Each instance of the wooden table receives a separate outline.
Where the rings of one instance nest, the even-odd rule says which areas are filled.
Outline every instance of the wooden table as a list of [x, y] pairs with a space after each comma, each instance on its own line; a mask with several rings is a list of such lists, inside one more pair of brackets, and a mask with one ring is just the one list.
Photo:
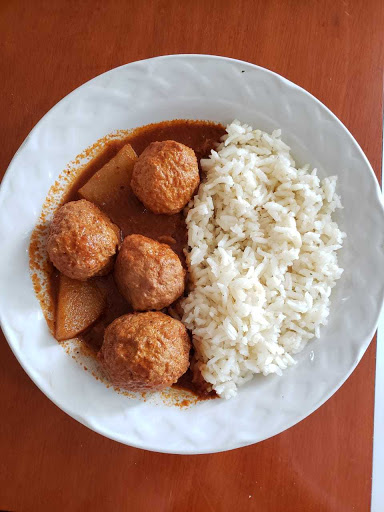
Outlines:
[[[13, 155], [36, 122], [60, 99], [87, 80], [118, 65], [158, 55], [177, 53], [208, 53], [243, 59], [274, 70], [305, 88], [321, 100], [342, 120], [359, 142], [378, 175], [381, 162], [381, 136], [384, 38], [384, 2], [380, 0], [277, 0], [259, 1], [159, 0], [155, 1], [1, 0], [0, 5], [0, 68], [1, 84], [0, 107], [1, 173], [5, 171]], [[59, 410], [36, 388], [14, 358], [2, 335], [0, 345], [0, 509], [12, 511], [186, 511], [337, 512], [368, 511], [370, 505], [374, 384], [375, 344], [371, 345], [359, 366], [344, 386], [319, 410], [289, 431], [259, 444], [225, 453], [200, 456], [181, 456], [152, 453], [124, 446], [93, 433]]]

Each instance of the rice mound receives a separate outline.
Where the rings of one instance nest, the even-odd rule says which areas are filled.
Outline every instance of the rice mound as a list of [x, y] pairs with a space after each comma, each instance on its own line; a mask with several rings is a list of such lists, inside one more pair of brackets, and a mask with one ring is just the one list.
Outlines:
[[236, 121], [228, 126], [220, 146], [201, 162], [205, 177], [196, 196], [191, 201], [187, 209], [188, 247], [186, 253], [190, 276], [191, 292], [183, 301], [183, 323], [192, 331], [195, 350], [194, 372], [200, 373], [211, 388], [221, 397], [228, 398], [236, 395], [238, 386], [250, 380], [254, 374], [282, 374], [282, 370], [295, 363], [293, 355], [301, 351], [311, 338], [320, 336], [320, 326], [326, 324], [329, 312], [331, 290], [344, 271], [338, 265], [336, 251], [341, 248], [345, 235], [331, 217], [336, 208], [342, 208], [339, 196], [335, 192], [337, 178], [333, 176], [320, 180], [315, 169], [310, 172], [308, 165], [298, 169], [290, 153], [290, 148], [280, 139], [281, 131], [276, 129], [271, 135]]

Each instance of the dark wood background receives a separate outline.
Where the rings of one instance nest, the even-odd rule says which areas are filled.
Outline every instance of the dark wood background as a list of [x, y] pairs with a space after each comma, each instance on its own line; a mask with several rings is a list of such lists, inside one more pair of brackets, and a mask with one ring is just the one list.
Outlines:
[[[209, 53], [242, 59], [274, 70], [305, 88], [326, 104], [347, 126], [363, 148], [378, 176], [381, 163], [381, 146], [384, 34], [384, 2], [380, 0], [248, 0], [154, 0], [122, 1], [90, 0], [0, 0], [0, 113], [0, 171], [2, 175], [15, 152], [34, 125], [57, 101], [87, 80], [118, 65], [158, 55], [177, 53]], [[1, 334], [0, 345], [0, 509], [15, 511], [189, 511], [334, 512], [368, 511], [370, 502], [373, 419], [375, 348], [374, 342], [347, 383], [319, 410], [289, 431], [257, 445], [225, 453], [200, 456], [163, 455], [126, 447], [95, 434], [60, 411], [38, 390], [21, 368]]]

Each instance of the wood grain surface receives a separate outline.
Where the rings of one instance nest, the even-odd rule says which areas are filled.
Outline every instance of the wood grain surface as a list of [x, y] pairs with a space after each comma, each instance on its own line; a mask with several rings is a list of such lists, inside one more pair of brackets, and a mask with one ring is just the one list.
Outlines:
[[[1, 78], [0, 169], [3, 174], [13, 155], [37, 121], [64, 96], [84, 82], [105, 71], [125, 63], [158, 55], [177, 53], [209, 53], [242, 59], [272, 69], [305, 88], [321, 100], [343, 121], [363, 148], [378, 176], [381, 162], [381, 143], [384, 35], [384, 2], [380, 0], [273, 0], [263, 1], [191, 0], [117, 1], [95, 0], [0, 0], [0, 74]], [[0, 345], [0, 509], [11, 511], [186, 511], [337, 512], [368, 511], [370, 506], [374, 385], [375, 343], [371, 345], [357, 369], [342, 388], [318, 411], [285, 433], [253, 446], [224, 453], [200, 456], [179, 456], [152, 453], [124, 446], [104, 438], [82, 426], [58, 409], [35, 386], [21, 368], [1, 334]]]

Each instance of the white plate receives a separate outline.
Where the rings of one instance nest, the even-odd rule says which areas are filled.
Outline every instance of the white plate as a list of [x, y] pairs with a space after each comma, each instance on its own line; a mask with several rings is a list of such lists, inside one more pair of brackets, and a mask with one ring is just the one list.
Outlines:
[[[42, 391], [58, 406], [80, 422], [103, 435], [129, 445], [164, 452], [191, 454], [226, 450], [254, 443], [279, 433], [295, 424], [315, 410], [337, 390], [357, 365], [373, 336], [384, 294], [384, 217], [378, 184], [369, 163], [351, 134], [327, 108], [307, 92], [276, 74], [251, 64], [220, 57], [197, 55], [177, 55], [151, 59], [126, 65], [106, 73], [80, 87], [57, 104], [34, 128], [15, 156], [3, 181], [0, 196], [0, 316], [3, 330], [14, 353], [25, 370]], [[280, 377], [257, 378], [240, 390], [237, 397], [228, 401], [216, 399], [182, 409], [151, 400], [145, 402], [125, 397], [105, 387], [69, 357], [49, 333], [30, 280], [27, 254], [29, 239], [50, 186], [69, 162], [85, 148], [109, 132], [174, 118], [205, 119], [226, 123], [236, 118], [267, 131], [281, 126], [284, 139], [291, 147], [298, 163], [308, 162], [323, 174], [339, 175], [338, 189], [345, 208], [339, 216], [340, 227], [349, 234], [339, 260], [346, 271], [334, 290], [329, 325], [321, 331], [321, 339], [310, 343], [300, 355], [298, 364]]]

